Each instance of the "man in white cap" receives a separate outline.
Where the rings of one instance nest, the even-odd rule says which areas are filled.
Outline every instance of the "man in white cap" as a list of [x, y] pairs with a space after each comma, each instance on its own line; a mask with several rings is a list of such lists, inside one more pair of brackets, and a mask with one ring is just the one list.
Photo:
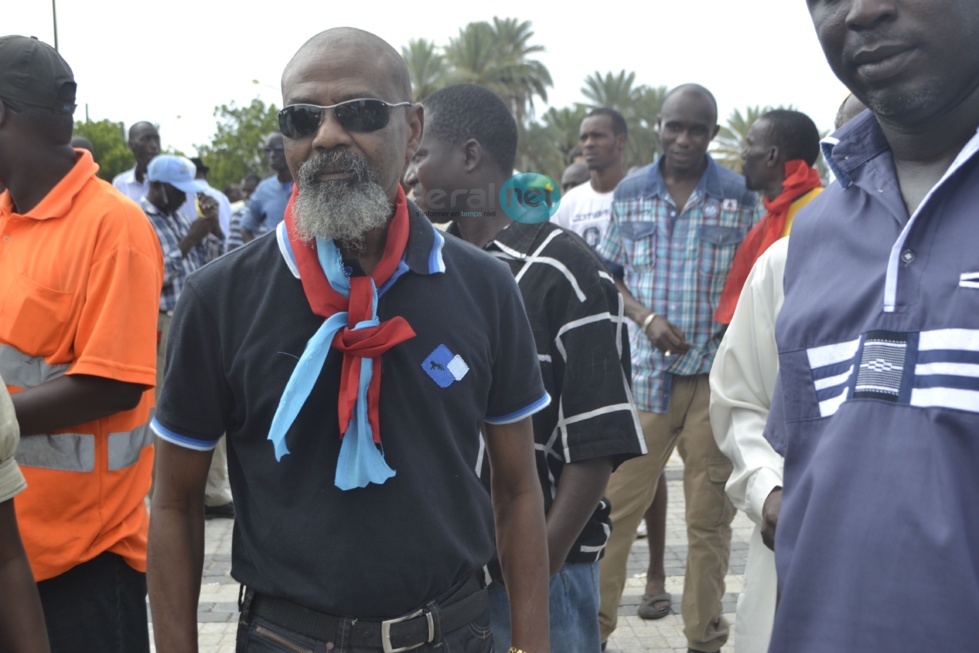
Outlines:
[[[197, 166], [190, 160], [181, 156], [165, 154], [155, 157], [148, 166], [147, 177], [149, 188], [141, 204], [159, 238], [164, 257], [164, 281], [160, 299], [158, 354], [157, 359], [157, 396], [162, 387], [165, 356], [171, 317], [188, 275], [222, 254], [224, 250], [224, 235], [220, 226], [218, 201], [207, 193], [206, 181], [196, 179]], [[226, 451], [223, 438], [215, 452], [208, 478], [205, 496], [205, 513], [208, 518], [234, 518], [234, 505], [226, 483], [227, 475]], [[197, 216], [187, 216], [186, 207], [193, 205], [196, 197]]]

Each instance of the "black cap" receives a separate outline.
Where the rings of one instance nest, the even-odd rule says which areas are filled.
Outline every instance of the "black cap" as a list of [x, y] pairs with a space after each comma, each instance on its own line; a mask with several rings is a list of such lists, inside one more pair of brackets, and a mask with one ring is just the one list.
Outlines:
[[196, 173], [199, 175], [208, 175], [210, 168], [204, 164], [201, 158], [197, 157], [190, 158], [191, 162], [195, 165], [196, 169]]
[[50, 109], [57, 113], [72, 115], [75, 108], [76, 86], [71, 68], [56, 50], [33, 37], [11, 35], [0, 37], [0, 97], [30, 105]]

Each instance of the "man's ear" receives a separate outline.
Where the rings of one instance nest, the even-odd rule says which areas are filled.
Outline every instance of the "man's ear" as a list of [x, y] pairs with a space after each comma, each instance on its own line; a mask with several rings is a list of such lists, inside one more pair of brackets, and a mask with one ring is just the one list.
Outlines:
[[780, 164], [780, 152], [778, 147], [773, 145], [769, 149], [768, 154], [766, 160], [766, 165], [769, 167], [774, 167]]
[[408, 132], [408, 138], [405, 159], [405, 166], [406, 168], [420, 147], [422, 141], [424, 130], [424, 108], [422, 104], [417, 103], [407, 108], [406, 124]]
[[712, 141], [715, 139], [718, 134], [720, 130], [721, 126], [719, 125], [715, 125], [712, 131], [710, 139]]
[[462, 148], [464, 156], [464, 172], [469, 173], [479, 167], [482, 159], [482, 146], [476, 139], [471, 138], [463, 143]]
[[616, 149], [621, 152], [625, 151], [627, 144], [627, 136], [625, 133], [621, 133], [615, 136], [616, 144]]

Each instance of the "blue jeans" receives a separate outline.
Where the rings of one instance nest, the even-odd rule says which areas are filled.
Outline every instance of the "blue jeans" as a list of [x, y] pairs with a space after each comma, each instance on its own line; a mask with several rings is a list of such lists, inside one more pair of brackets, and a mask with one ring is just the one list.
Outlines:
[[[598, 623], [599, 597], [599, 563], [565, 564], [557, 574], [551, 578], [549, 589], [549, 608], [551, 651], [564, 653], [600, 653], [601, 647]], [[490, 621], [497, 653], [505, 653], [510, 646], [510, 626], [509, 604], [504, 585], [493, 582], [489, 587]]]

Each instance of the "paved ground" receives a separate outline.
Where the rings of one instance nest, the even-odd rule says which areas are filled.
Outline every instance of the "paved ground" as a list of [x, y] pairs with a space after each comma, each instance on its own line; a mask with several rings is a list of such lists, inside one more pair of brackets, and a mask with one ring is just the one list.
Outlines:
[[[232, 525], [230, 520], [219, 519], [206, 522], [205, 556], [198, 616], [201, 653], [233, 653], [237, 620], [237, 602], [239, 586], [229, 575]], [[648, 558], [648, 548], [645, 540], [636, 540], [629, 561], [629, 576], [620, 608], [618, 627], [608, 644], [609, 653], [687, 653], [680, 615], [674, 614], [657, 621], [645, 621], [636, 617], [636, 609], [644, 587], [644, 574]], [[667, 470], [669, 497], [665, 566], [667, 575], [667, 591], [672, 592], [674, 611], [679, 609], [683, 586], [683, 574], [687, 552], [683, 496], [681, 480], [682, 466], [678, 460], [671, 460]], [[724, 603], [726, 616], [733, 626], [735, 603], [741, 587], [748, 546], [753, 526], [747, 517], [741, 513], [735, 518], [731, 560]], [[733, 651], [733, 635], [723, 652]]]

